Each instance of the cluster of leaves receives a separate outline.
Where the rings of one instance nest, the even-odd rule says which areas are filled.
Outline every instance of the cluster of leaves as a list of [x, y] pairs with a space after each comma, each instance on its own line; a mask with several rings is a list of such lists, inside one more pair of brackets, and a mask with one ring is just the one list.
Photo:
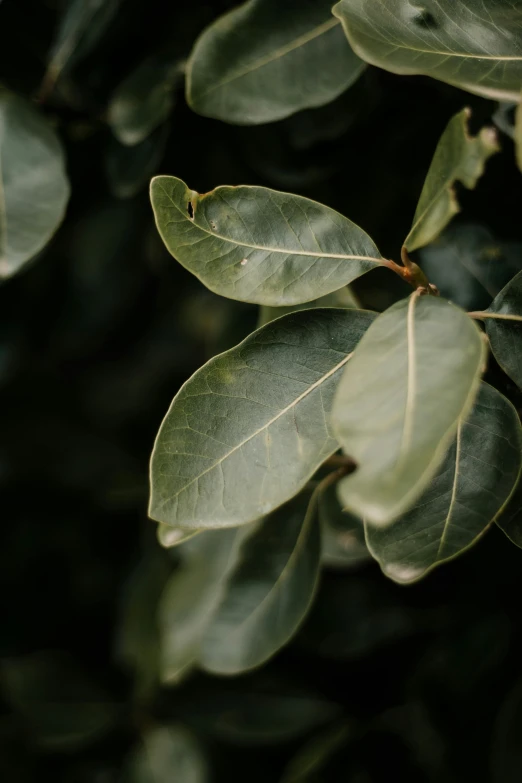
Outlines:
[[[522, 546], [520, 421], [522, 282], [519, 236], [505, 178], [518, 185], [510, 139], [522, 161], [522, 114], [512, 117], [521, 84], [522, 13], [508, 0], [463, 3], [360, 0], [293, 2], [251, 0], [238, 7], [226, 0], [167, 11], [159, 0], [31, 2], [35, 32], [26, 35], [26, 12], [13, 0], [2, 0], [0, 11], [0, 273], [4, 277], [0, 363], [6, 449], [0, 452], [0, 480], [11, 503], [3, 550], [7, 633], [0, 649], [1, 747], [6, 779], [30, 780], [42, 772], [62, 781], [275, 780], [291, 783], [349, 778], [362, 783], [387, 779], [390, 766], [407, 780], [483, 780], [490, 746], [494, 782], [520, 779], [518, 658], [517, 555], [497, 529]], [[177, 177], [155, 176], [150, 189], [157, 228], [179, 266], [172, 264], [155, 232], [144, 188], [159, 171], [174, 171], [206, 188], [220, 181], [260, 181], [261, 186], [220, 187], [202, 196]], [[171, 392], [211, 356], [175, 396], [153, 448], [151, 512], [161, 548], [144, 513], [147, 451]], [[474, 544], [491, 527], [486, 544], [407, 594], [392, 583], [413, 582]], [[466, 703], [470, 742], [454, 743], [461, 715], [454, 703]], [[461, 203], [474, 222], [453, 221]], [[379, 71], [430, 77], [411, 81]], [[235, 682], [212, 677], [248, 672]], [[420, 191], [410, 232], [406, 221]], [[341, 212], [369, 227], [370, 236]], [[401, 264], [389, 259], [402, 245]]]

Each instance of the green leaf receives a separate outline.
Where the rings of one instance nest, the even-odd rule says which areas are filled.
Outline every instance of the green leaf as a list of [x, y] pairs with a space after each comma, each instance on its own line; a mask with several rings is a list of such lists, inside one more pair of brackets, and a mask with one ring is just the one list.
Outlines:
[[173, 527], [167, 524], [159, 523], [157, 527], [157, 539], [161, 546], [167, 549], [179, 546], [203, 531], [196, 529], [186, 529], [178, 527]]
[[309, 609], [318, 579], [320, 556], [320, 536], [317, 521], [315, 496], [305, 492], [268, 516], [249, 539], [243, 544], [239, 560], [228, 581], [216, 613], [204, 632], [199, 663], [209, 672], [230, 675], [247, 671], [264, 663], [289, 641], [296, 631]]
[[204, 31], [195, 45], [187, 67], [187, 101], [196, 112], [228, 122], [244, 125], [265, 123], [282, 119], [300, 110], [323, 105], [333, 100], [359, 77], [366, 65], [352, 52], [338, 20], [332, 17], [330, 0], [306, 0], [296, 3], [277, 0], [250, 0], [218, 19]]
[[280, 318], [255, 332], [233, 349], [212, 359], [185, 384], [174, 399], [159, 432], [152, 455], [150, 516], [154, 519], [177, 527], [192, 528], [227, 527], [259, 519], [291, 498], [303, 487], [323, 461], [339, 448], [327, 424], [333, 395], [341, 373], [357, 343], [374, 318], [374, 313], [353, 310], [317, 309], [310, 318], [310, 311], [303, 311]]
[[159, 232], [169, 252], [212, 291], [237, 300], [276, 306], [292, 305], [316, 299], [340, 288], [379, 265], [382, 259], [375, 245], [363, 230], [333, 210], [305, 198], [260, 187], [243, 186], [237, 187], [222, 186], [204, 195], [192, 191], [180, 180], [174, 177], [160, 176], [153, 179], [151, 185], [151, 199]]
[[468, 123], [471, 113], [469, 109], [465, 109], [451, 119], [438, 144], [420, 197], [410, 232], [405, 240], [404, 245], [408, 251], [413, 251], [433, 241], [460, 209], [453, 183], [459, 181], [469, 189], [473, 189], [484, 172], [486, 162], [489, 157], [500, 150], [495, 130], [491, 127], [483, 128], [475, 138], [469, 134]]
[[69, 0], [67, 7], [59, 26], [49, 57], [49, 65], [42, 85], [41, 94], [42, 99], [46, 98], [52, 91], [59, 77], [66, 68], [79, 61], [81, 57], [86, 56], [97, 43], [114, 17], [122, 0]]
[[177, 781], [181, 783], [206, 783], [209, 779], [206, 761], [201, 748], [195, 737], [182, 726], [173, 725], [160, 727], [146, 733], [143, 737], [141, 743], [128, 760], [126, 767], [127, 774], [125, 778], [130, 783], [173, 783]]
[[321, 492], [318, 501], [318, 511], [321, 528], [322, 550], [321, 560], [323, 564], [335, 568], [343, 568], [349, 566], [354, 566], [372, 559], [366, 546], [363, 522], [361, 520], [343, 510], [337, 495], [337, 485], [331, 485]]
[[122, 145], [116, 139], [111, 138], [107, 147], [105, 159], [105, 168], [111, 193], [118, 198], [124, 199], [133, 197], [148, 184], [150, 177], [157, 172], [164, 155], [170, 130], [168, 122], [157, 129], [149, 136], [139, 143], [131, 147]]
[[522, 79], [522, 8], [511, 0], [467, 0], [463, 3], [452, 0], [385, 0], [342, 0], [333, 8], [333, 13], [341, 19], [347, 36], [355, 52], [369, 63], [398, 74], [425, 74], [487, 98], [518, 101]]
[[194, 541], [190, 540], [180, 550], [185, 550], [186, 558], [169, 580], [161, 597], [159, 608], [160, 648], [160, 679], [166, 683], [177, 683], [196, 665], [203, 634], [219, 603], [224, 587], [224, 582], [237, 557], [241, 540], [252, 531], [250, 527], [214, 531], [207, 531], [197, 539], [197, 546], [191, 547]]
[[366, 523], [367, 544], [371, 552], [379, 562], [384, 573], [398, 583], [408, 583], [419, 579], [436, 566], [457, 556], [474, 544], [488, 528], [508, 501], [518, 481], [522, 462], [522, 431], [516, 410], [497, 390], [482, 382], [473, 410], [459, 422], [456, 439], [449, 450], [437, 475], [411, 511], [383, 530]]
[[496, 522], [498, 526], [515, 545], [522, 548], [522, 482], [520, 479], [506, 508], [502, 512]]
[[354, 473], [341, 480], [339, 487], [340, 497], [348, 510], [374, 524], [388, 524], [410, 508], [431, 480], [455, 434], [459, 418], [467, 413], [472, 406], [485, 360], [485, 345], [475, 324], [464, 312], [450, 303], [437, 297], [421, 295], [417, 292], [407, 299], [400, 301], [376, 319], [361, 341], [343, 374], [334, 402], [332, 420], [334, 431], [345, 451], [359, 466]]
[[305, 309], [331, 307], [344, 307], [350, 309], [354, 308], [357, 309], [360, 305], [354, 294], [348, 286], [347, 286], [317, 300], [297, 305], [291, 305], [284, 307], [273, 307], [264, 305], [260, 307], [259, 314], [258, 327], [264, 326], [279, 317]]
[[62, 221], [69, 196], [69, 186], [66, 174], [63, 152], [57, 136], [44, 118], [26, 101], [0, 89], [0, 278], [8, 277], [18, 271], [22, 265], [38, 253], [50, 239]]
[[522, 102], [519, 97], [519, 102], [516, 110], [515, 117], [514, 138], [516, 159], [518, 167], [522, 172]]
[[319, 779], [314, 776], [321, 773], [326, 764], [337, 751], [346, 746], [352, 733], [351, 727], [345, 722], [332, 729], [331, 727], [314, 737], [303, 746], [290, 761], [285, 770], [281, 783], [309, 783]]
[[122, 144], [132, 146], [142, 142], [167, 119], [174, 105], [174, 90], [183, 77], [183, 69], [179, 61], [174, 61], [163, 56], [155, 56], [143, 62], [117, 87], [110, 101], [108, 112], [108, 121], [115, 136]]
[[487, 310], [473, 314], [485, 321], [485, 327], [495, 359], [506, 373], [522, 388], [522, 270], [504, 287]]
[[16, 712], [24, 718], [34, 740], [39, 746], [51, 750], [62, 750], [83, 747], [97, 740], [111, 730], [117, 717], [117, 708], [97, 686], [89, 680], [70, 657], [62, 653], [48, 652], [2, 661], [0, 669], [0, 682], [4, 696]]

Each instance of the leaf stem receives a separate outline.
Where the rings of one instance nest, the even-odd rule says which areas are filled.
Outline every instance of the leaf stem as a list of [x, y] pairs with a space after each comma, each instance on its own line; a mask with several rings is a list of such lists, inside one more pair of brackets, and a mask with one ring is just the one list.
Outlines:
[[504, 320], [510, 320], [515, 321], [522, 322], [522, 316], [516, 315], [496, 313], [492, 313], [483, 311], [474, 311], [467, 313], [469, 317], [478, 320], [485, 320], [489, 318], [493, 319]]

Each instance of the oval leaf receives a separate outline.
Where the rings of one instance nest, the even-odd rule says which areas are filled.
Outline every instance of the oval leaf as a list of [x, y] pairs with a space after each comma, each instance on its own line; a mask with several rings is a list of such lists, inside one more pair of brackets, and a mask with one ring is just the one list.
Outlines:
[[436, 566], [455, 557], [474, 544], [487, 529], [509, 499], [519, 478], [522, 458], [522, 432], [516, 410], [495, 388], [482, 383], [472, 412], [459, 422], [456, 437], [437, 475], [411, 511], [383, 530], [366, 523], [366, 540], [371, 553], [379, 562], [384, 573], [398, 583], [407, 583], [419, 579]]
[[299, 3], [277, 0], [251, 0], [221, 17], [202, 33], [195, 45], [187, 68], [187, 100], [194, 110], [201, 114], [241, 125], [265, 123], [282, 119], [300, 110], [320, 106], [333, 100], [357, 79], [366, 66], [351, 50], [338, 20], [331, 16], [331, 0], [305, 0]]
[[522, 388], [522, 272], [519, 272], [501, 291], [487, 310], [481, 313], [474, 314], [484, 320], [492, 351], [497, 361], [504, 371]]
[[121, 83], [113, 94], [108, 110], [108, 121], [115, 136], [123, 145], [136, 145], [143, 141], [168, 118], [174, 104], [174, 89], [182, 77], [183, 71], [178, 61], [173, 62], [161, 57], [154, 57], [144, 62]]
[[[197, 662], [202, 636], [216, 609], [224, 588], [224, 581], [236, 560], [241, 542], [252, 530], [248, 527], [207, 532], [198, 538], [198, 546], [184, 551], [185, 560], [168, 581], [160, 601], [158, 611], [160, 635], [160, 677], [163, 683], [177, 683], [192, 669]], [[189, 541], [188, 546], [194, 542]]]
[[497, 525], [516, 546], [522, 548], [522, 481], [520, 480], [505, 510], [503, 510], [500, 516], [496, 521]]
[[451, 119], [439, 142], [419, 200], [411, 230], [403, 244], [408, 251], [413, 251], [433, 241], [441, 232], [454, 215], [461, 210], [455, 193], [454, 182], [459, 181], [469, 189], [473, 189], [484, 172], [486, 160], [500, 149], [497, 142], [496, 131], [492, 128], [483, 128], [475, 138], [469, 134], [468, 123], [471, 113], [469, 109], [465, 109]]
[[374, 318], [372, 312], [352, 310], [316, 309], [311, 319], [309, 310], [282, 317], [255, 332], [235, 348], [211, 360], [186, 383], [174, 399], [158, 434], [152, 457], [150, 515], [154, 520], [185, 528], [205, 528], [237, 525], [260, 518], [294, 496], [306, 483], [322, 462], [338, 448], [327, 422], [336, 385], [352, 351]]
[[430, 481], [455, 433], [459, 418], [469, 410], [473, 402], [484, 365], [485, 345], [475, 324], [464, 312], [445, 300], [415, 293], [410, 298], [399, 302], [377, 318], [361, 341], [343, 375], [335, 397], [332, 420], [335, 432], [346, 453], [358, 463], [358, 469], [339, 483], [340, 496], [347, 509], [375, 524], [387, 524], [409, 509]]
[[305, 198], [260, 187], [241, 186], [237, 187], [221, 186], [204, 196], [192, 191], [180, 180], [174, 177], [160, 176], [153, 179], [151, 185], [151, 199], [159, 232], [169, 252], [186, 268], [194, 274], [212, 291], [236, 300], [276, 306], [292, 305], [316, 299], [342, 287], [381, 263], [381, 257], [375, 245], [364, 231], [332, 209]]
[[468, 0], [462, 3], [451, 0], [358, 0], [341, 0], [332, 11], [341, 19], [348, 38], [355, 52], [367, 62], [398, 74], [425, 74], [488, 98], [518, 101], [522, 74], [522, 8], [511, 0], [496, 0], [486, 3], [482, 0]]
[[27, 102], [8, 92], [0, 90], [0, 278], [12, 275], [27, 261], [40, 251], [56, 230], [63, 219], [69, 195], [69, 186], [65, 171], [65, 161], [59, 140], [44, 118]]
[[238, 564], [231, 575], [216, 613], [206, 629], [202, 642], [200, 664], [208, 671], [220, 674], [237, 674], [259, 666], [271, 657], [293, 636], [309, 609], [315, 590], [319, 571], [320, 553], [320, 536], [317, 522], [315, 497], [305, 493], [278, 509], [263, 521], [258, 529], [243, 545]]

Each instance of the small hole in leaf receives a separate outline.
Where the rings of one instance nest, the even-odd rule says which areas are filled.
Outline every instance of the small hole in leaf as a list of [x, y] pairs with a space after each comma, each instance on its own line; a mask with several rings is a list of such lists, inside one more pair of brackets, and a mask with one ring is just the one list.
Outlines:
[[434, 29], [438, 28], [438, 23], [436, 19], [432, 13], [426, 9], [420, 8], [415, 10], [415, 14], [412, 18], [413, 22], [419, 27], [426, 29]]
[[217, 226], [215, 222], [211, 220], [210, 222], [210, 226], [212, 230], [216, 230], [217, 228]]
[[193, 220], [194, 218], [194, 211], [193, 206], [191, 201], [189, 201], [187, 207], [187, 211], [190, 219]]

